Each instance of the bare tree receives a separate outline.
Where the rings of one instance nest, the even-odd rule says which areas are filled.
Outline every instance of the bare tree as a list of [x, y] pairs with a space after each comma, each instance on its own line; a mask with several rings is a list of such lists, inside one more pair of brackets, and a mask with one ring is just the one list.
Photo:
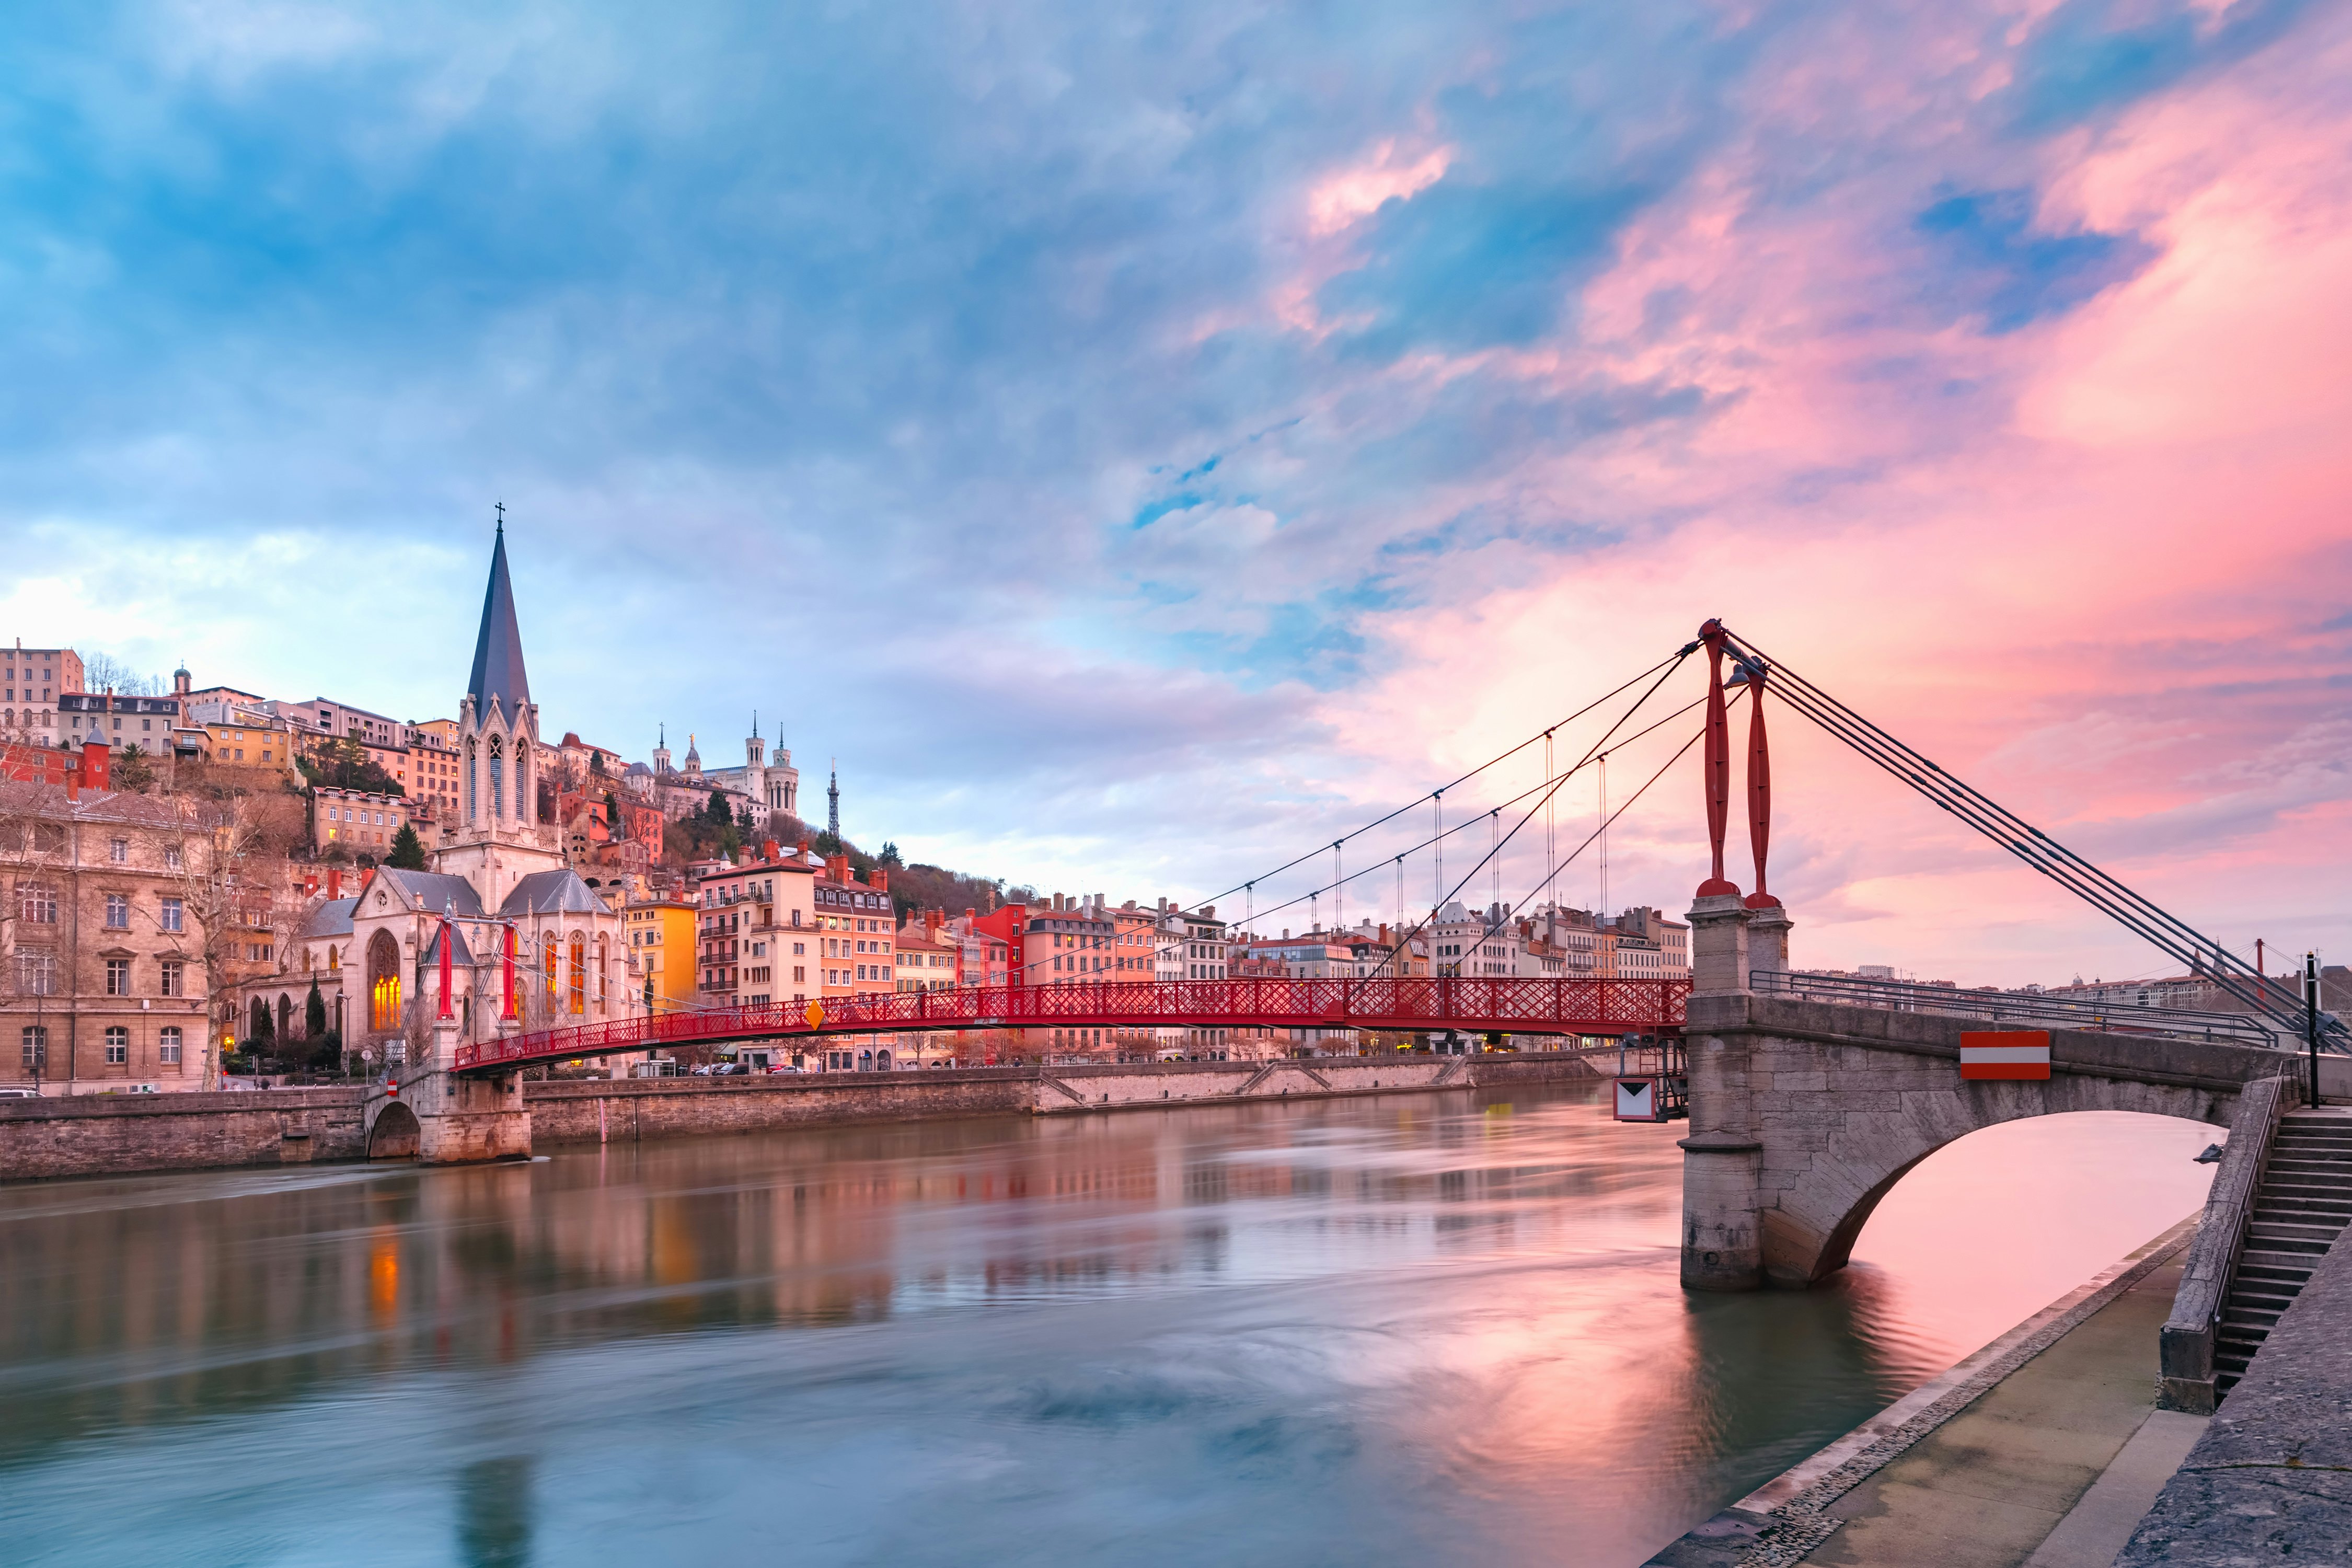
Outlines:
[[161, 696], [169, 689], [160, 675], [140, 673], [126, 662], [104, 652], [94, 651], [83, 657], [83, 685], [85, 690], [95, 692], [111, 691], [125, 696]]
[[165, 849], [167, 870], [176, 882], [184, 914], [184, 945], [202, 968], [210, 1016], [205, 1056], [205, 1088], [216, 1086], [216, 1048], [231, 1034], [237, 1014], [237, 988], [264, 970], [268, 962], [252, 957], [247, 949], [267, 943], [274, 949], [279, 889], [262, 878], [248, 878], [261, 858], [265, 814], [252, 795], [232, 795], [218, 799], [181, 793], [165, 798], [172, 844]]
[[46, 998], [56, 994], [60, 972], [70, 976], [73, 958], [69, 943], [59, 943], [60, 933], [71, 928], [60, 921], [61, 909], [69, 913], [72, 890], [61, 885], [68, 858], [69, 831], [60, 794], [48, 785], [0, 782], [0, 860], [11, 872], [0, 895], [0, 984], [10, 997], [32, 1002], [31, 1025], [43, 1031], [34, 1038], [42, 1045], [30, 1067], [36, 1079], [46, 1069]]

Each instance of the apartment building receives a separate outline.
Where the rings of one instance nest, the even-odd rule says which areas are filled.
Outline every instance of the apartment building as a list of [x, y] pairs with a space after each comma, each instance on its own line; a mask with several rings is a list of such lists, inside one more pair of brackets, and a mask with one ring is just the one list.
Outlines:
[[68, 693], [58, 698], [58, 727], [65, 744], [79, 745], [93, 740], [117, 749], [136, 745], [148, 757], [161, 756], [172, 749], [173, 736], [181, 722], [181, 703], [176, 697], [123, 696], [110, 692], [92, 693]]
[[625, 938], [646, 983], [644, 998], [651, 1013], [663, 1014], [691, 1010], [698, 1001], [697, 939], [700, 911], [697, 905], [679, 899], [654, 897], [628, 901], [623, 906], [622, 918]]
[[57, 701], [59, 697], [83, 690], [83, 665], [72, 648], [25, 648], [20, 641], [0, 651], [0, 722], [12, 739], [49, 739], [57, 730]]
[[16, 831], [0, 834], [0, 881], [9, 904], [8, 984], [0, 987], [0, 1080], [52, 1093], [76, 1093], [142, 1083], [184, 1090], [204, 1087], [209, 1005], [202, 914], [215, 894], [199, 877], [212, 837], [200, 827], [191, 833], [168, 803], [130, 794], [84, 794], [77, 784], [0, 784], [0, 805]]
[[1213, 905], [1191, 913], [1164, 898], [1157, 905], [1157, 977], [1165, 980], [1213, 980], [1228, 978], [1226, 924], [1215, 917]]
[[1470, 910], [1457, 901], [1446, 904], [1429, 931], [1434, 973], [1441, 977], [1482, 978], [1508, 978], [1520, 973], [1520, 931], [1510, 921], [1508, 905], [1494, 906], [1482, 912]]
[[927, 910], [910, 917], [897, 930], [893, 963], [896, 988], [901, 992], [949, 989], [957, 986], [961, 943], [946, 927], [942, 910]]
[[203, 756], [208, 761], [234, 767], [264, 768], [289, 774], [297, 772], [296, 758], [305, 737], [284, 719], [261, 709], [250, 709], [215, 703], [205, 710], [215, 716], [199, 721], [195, 727]]
[[311, 790], [311, 846], [314, 853], [323, 853], [339, 847], [356, 856], [383, 860], [401, 827], [412, 820], [412, 804], [402, 797], [319, 785]]
[[814, 876], [813, 917], [816, 927], [809, 946], [810, 994], [828, 998], [896, 990], [894, 952], [897, 924], [887, 888], [887, 872], [877, 866], [861, 882], [845, 855], [827, 858]]
[[760, 859], [740, 866], [721, 862], [706, 868], [695, 886], [697, 1002], [703, 1006], [735, 1006], [804, 1001], [821, 992], [815, 954], [821, 925], [822, 876], [815, 865], [797, 854], [786, 855], [771, 840], [762, 846]]

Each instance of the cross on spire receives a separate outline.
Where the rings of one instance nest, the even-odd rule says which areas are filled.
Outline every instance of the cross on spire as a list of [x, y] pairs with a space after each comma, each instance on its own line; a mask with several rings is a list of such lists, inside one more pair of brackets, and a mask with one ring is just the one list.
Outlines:
[[504, 508], [502, 500], [494, 504], [497, 516], [497, 531], [502, 535], [503, 528], [503, 515]]

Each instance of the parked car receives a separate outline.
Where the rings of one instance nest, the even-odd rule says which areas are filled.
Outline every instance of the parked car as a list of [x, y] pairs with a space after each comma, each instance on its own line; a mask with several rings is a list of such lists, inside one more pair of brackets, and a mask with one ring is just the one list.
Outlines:
[[38, 1091], [30, 1088], [16, 1087], [0, 1088], [0, 1099], [32, 1098], [39, 1098]]
[[780, 1064], [770, 1067], [767, 1070], [771, 1076], [783, 1074], [795, 1075], [803, 1073], [806, 1069], [801, 1067], [789, 1064]]

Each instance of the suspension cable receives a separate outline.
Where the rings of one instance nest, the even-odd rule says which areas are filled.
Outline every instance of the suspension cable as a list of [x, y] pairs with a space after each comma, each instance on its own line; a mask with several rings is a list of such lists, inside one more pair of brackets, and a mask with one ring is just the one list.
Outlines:
[[[2226, 993], [2294, 1037], [2303, 1030], [2299, 1008], [2273, 999], [2251, 964], [1983, 794], [1738, 636], [1726, 633], [1736, 658], [1770, 670], [1769, 688], [1793, 710], [1949, 815], [2196, 973], [2208, 973]], [[2352, 1048], [2352, 1038], [2339, 1021], [2322, 1020], [2332, 1050]]]
[[[1340, 844], [1386, 824], [1425, 802], [1439, 803], [1441, 812], [1443, 793], [1476, 777], [1549, 736], [1555, 730], [1572, 722], [1654, 674], [1677, 665], [1698, 645], [1694, 643], [1591, 701], [1556, 723], [1433, 790], [1340, 837]], [[1209, 904], [1296, 867], [1323, 852], [1320, 847], [1209, 897], [1194, 907]]]

